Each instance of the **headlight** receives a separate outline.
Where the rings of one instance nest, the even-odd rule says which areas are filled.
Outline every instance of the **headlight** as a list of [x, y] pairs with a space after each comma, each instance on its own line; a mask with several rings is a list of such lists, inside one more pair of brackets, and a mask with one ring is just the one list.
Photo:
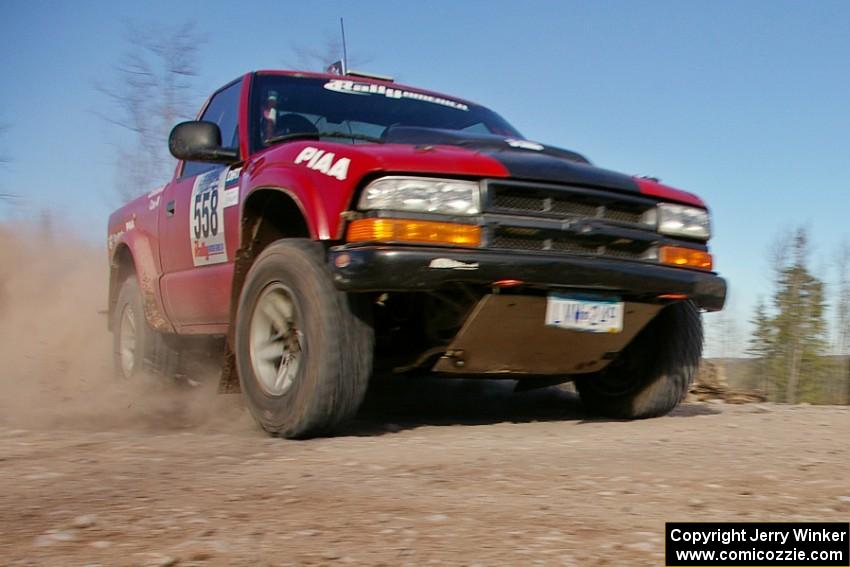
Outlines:
[[663, 234], [706, 240], [710, 238], [710, 220], [708, 212], [704, 209], [674, 204], [663, 203], [658, 205], [658, 231]]
[[480, 186], [478, 182], [462, 180], [413, 177], [387, 176], [378, 179], [367, 186], [362, 193], [358, 206], [362, 210], [387, 210], [434, 213], [449, 215], [474, 215], [480, 213]]

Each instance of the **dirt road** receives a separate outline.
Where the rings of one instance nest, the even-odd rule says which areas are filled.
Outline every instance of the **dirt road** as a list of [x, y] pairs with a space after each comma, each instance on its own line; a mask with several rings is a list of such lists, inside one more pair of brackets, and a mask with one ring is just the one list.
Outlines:
[[553, 390], [514, 398], [504, 385], [468, 385], [449, 407], [429, 409], [431, 397], [458, 395], [453, 384], [420, 384], [416, 401], [399, 393], [393, 396], [408, 409], [405, 417], [376, 411], [355, 423], [339, 438], [297, 442], [269, 439], [255, 429], [234, 398], [213, 423], [196, 423], [175, 404], [160, 423], [156, 414], [134, 426], [108, 430], [83, 426], [41, 429], [0, 428], [0, 555], [8, 565], [329, 565], [342, 562], [357, 565], [662, 565], [664, 520], [848, 520], [850, 513], [848, 438], [850, 434], [850, 412], [842, 408], [688, 405], [666, 418], [631, 423], [585, 420], [573, 397]]
[[361, 418], [336, 438], [294, 442], [270, 439], [256, 429], [237, 396], [216, 396], [210, 384], [180, 390], [155, 383], [117, 384], [109, 374], [109, 338], [101, 315], [106, 279], [102, 252], [65, 238], [58, 249], [79, 251], [72, 257], [50, 252], [50, 244], [31, 239], [6, 242], [0, 232], [0, 266], [15, 267], [0, 274], [0, 565], [236, 566], [321, 565], [662, 565], [663, 522], [675, 520], [850, 520], [850, 412], [847, 408], [701, 404], [683, 406], [669, 417], [634, 423], [587, 419], [573, 395], [558, 388], [513, 395], [510, 382], [436, 381], [392, 384], [373, 395]]

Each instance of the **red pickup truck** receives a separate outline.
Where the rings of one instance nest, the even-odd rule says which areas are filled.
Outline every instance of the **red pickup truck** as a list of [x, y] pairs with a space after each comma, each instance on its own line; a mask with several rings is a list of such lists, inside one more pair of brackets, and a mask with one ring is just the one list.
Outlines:
[[281, 71], [251, 72], [221, 88], [209, 98], [195, 121], [178, 124], [169, 137], [170, 152], [179, 160], [172, 181], [116, 210], [109, 218], [108, 247], [110, 262], [109, 310], [117, 373], [127, 378], [152, 369], [173, 373], [182, 353], [203, 341], [222, 347], [222, 388], [241, 389], [253, 416], [267, 431], [290, 438], [325, 434], [357, 411], [373, 373], [403, 375], [426, 372], [467, 377], [515, 378], [520, 389], [574, 381], [584, 403], [593, 411], [622, 419], [666, 414], [684, 398], [703, 349], [700, 311], [722, 309], [727, 284], [712, 271], [709, 212], [701, 199], [648, 178], [628, 176], [595, 167], [581, 154], [527, 140], [497, 113], [469, 101], [358, 74], [336, 75]]

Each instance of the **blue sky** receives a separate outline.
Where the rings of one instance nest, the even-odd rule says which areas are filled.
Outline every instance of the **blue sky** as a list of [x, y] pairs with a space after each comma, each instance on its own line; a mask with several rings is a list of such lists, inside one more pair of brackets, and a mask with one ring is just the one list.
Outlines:
[[0, 151], [13, 159], [0, 178], [0, 192], [11, 191], [27, 196], [17, 215], [30, 215], [44, 206], [59, 211], [59, 219], [94, 239], [103, 238], [107, 213], [112, 207], [114, 141], [121, 135], [95, 114], [106, 103], [93, 85], [99, 79], [108, 78], [124, 46], [124, 22], [179, 23], [192, 19], [208, 38], [201, 55], [197, 105], [209, 91], [249, 69], [287, 67], [298, 60], [292, 46], [320, 46], [337, 34], [339, 16], [345, 17], [350, 54], [370, 59], [365, 69], [394, 76], [402, 82], [464, 97], [494, 108], [529, 138], [579, 151], [599, 165], [628, 173], [655, 175], [671, 185], [697, 193], [708, 202], [714, 214], [716, 266], [732, 286], [731, 317], [738, 321], [742, 338], [756, 297], [770, 295], [767, 252], [777, 233], [799, 224], [811, 229], [817, 254], [812, 267], [831, 282], [830, 257], [838, 240], [850, 237], [847, 209], [850, 168], [850, 2], [811, 1], [685, 2], [668, 1], [506, 2], [441, 1], [427, 2], [100, 2], [3, 1], [4, 31], [0, 46], [0, 122], [12, 126], [0, 139]]

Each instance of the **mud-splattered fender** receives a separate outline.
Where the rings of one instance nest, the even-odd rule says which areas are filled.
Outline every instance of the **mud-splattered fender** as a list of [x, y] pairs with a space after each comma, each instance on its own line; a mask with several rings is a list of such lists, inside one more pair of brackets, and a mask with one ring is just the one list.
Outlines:
[[[133, 215], [124, 222], [110, 223], [107, 243], [110, 265], [109, 308], [110, 322], [123, 278], [129, 276], [130, 269], [135, 274], [142, 297], [145, 315], [150, 326], [157, 331], [166, 332], [176, 332], [165, 316], [159, 284], [160, 275], [156, 236], [138, 225]], [[126, 266], [129, 261], [130, 267]]]

